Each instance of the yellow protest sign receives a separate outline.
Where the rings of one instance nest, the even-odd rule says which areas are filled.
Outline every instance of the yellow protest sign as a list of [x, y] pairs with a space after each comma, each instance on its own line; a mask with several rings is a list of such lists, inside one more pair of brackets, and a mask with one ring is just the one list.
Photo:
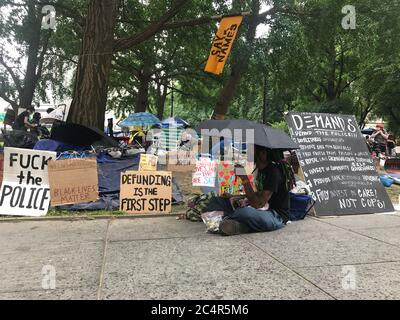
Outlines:
[[243, 16], [236, 16], [232, 17], [227, 17], [222, 19], [213, 41], [212, 46], [208, 60], [205, 68], [205, 72], [214, 73], [212, 74], [220, 75], [222, 72], [232, 47], [235, 38], [243, 18]]
[[157, 169], [157, 167], [158, 157], [154, 155], [148, 154], [142, 154], [144, 153], [140, 154], [139, 171], [156, 171]]

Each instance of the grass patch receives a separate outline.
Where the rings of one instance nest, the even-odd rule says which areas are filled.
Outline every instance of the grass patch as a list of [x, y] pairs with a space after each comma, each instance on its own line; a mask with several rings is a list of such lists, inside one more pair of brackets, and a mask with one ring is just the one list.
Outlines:
[[400, 189], [400, 185], [395, 185], [394, 183], [391, 187], [387, 188], [386, 189], [389, 195], [389, 196], [394, 204], [398, 204], [399, 203]]

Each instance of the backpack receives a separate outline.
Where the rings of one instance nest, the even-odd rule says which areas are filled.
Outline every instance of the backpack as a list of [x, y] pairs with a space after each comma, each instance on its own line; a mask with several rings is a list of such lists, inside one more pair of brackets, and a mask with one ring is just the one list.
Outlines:
[[209, 193], [196, 196], [190, 199], [189, 200], [187, 206], [188, 204], [189, 209], [187, 210], [185, 215], [188, 220], [197, 222], [198, 221], [203, 221], [201, 215], [203, 213], [207, 211], [207, 208], [211, 198], [215, 197], [218, 195], [214, 192], [209, 192]]
[[303, 220], [307, 214], [313, 207], [315, 205], [315, 201], [311, 196], [302, 194], [297, 194], [290, 192], [289, 191], [290, 206], [289, 215], [289, 219], [290, 221], [294, 221]]

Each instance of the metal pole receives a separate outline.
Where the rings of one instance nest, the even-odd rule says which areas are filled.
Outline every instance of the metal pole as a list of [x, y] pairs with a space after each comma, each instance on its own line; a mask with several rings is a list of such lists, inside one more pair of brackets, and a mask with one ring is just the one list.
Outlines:
[[174, 115], [174, 92], [173, 83], [171, 80], [171, 117], [175, 116]]

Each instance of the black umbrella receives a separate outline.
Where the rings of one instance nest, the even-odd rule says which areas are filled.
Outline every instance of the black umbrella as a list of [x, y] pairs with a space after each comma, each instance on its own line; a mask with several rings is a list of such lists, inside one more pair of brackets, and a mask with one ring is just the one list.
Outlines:
[[104, 147], [118, 147], [118, 143], [114, 140], [106, 135], [101, 130], [94, 128], [90, 128], [82, 125], [71, 123], [64, 123], [53, 127], [51, 133], [51, 139], [74, 145], [78, 147], [88, 147], [95, 144]]
[[[284, 131], [262, 124], [246, 120], [209, 120], [201, 123], [195, 130], [204, 136], [217, 136], [231, 139], [236, 142], [239, 139], [244, 142], [261, 146], [271, 149], [290, 150], [299, 149], [299, 147]], [[255, 131], [248, 132], [249, 129], [253, 129]]]

